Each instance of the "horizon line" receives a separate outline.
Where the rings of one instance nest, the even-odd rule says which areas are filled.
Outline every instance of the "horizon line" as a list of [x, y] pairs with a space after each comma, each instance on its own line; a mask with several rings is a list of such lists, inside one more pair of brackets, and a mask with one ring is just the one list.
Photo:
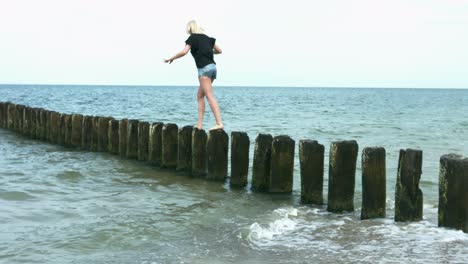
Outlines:
[[[461, 88], [459, 87], [392, 87], [364, 86], [360, 87], [354, 86], [285, 86], [273, 85], [274, 86], [263, 85], [215, 85], [218, 87], [222, 87], [263, 88], [301, 88], [324, 89], [433, 89], [460, 90], [467, 90], [468, 87]], [[38, 84], [30, 83], [0, 83], [0, 86], [60, 86], [93, 86], [95, 87], [100, 86], [104, 86], [108, 87], [112, 86], [119, 87], [195, 87], [199, 85], [169, 85], [161, 84], [163, 85], [147, 84], [70, 84], [36, 83]]]

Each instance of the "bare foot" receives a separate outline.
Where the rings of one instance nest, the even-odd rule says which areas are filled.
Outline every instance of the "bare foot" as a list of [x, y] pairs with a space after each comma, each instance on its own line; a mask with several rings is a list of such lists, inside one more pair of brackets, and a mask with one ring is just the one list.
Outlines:
[[209, 131], [214, 130], [219, 130], [224, 128], [224, 125], [222, 124], [218, 125], [217, 125], [209, 129], [211, 130]]
[[201, 130], [202, 129], [202, 125], [198, 124], [193, 126], [195, 127], [194, 128], [200, 129]]

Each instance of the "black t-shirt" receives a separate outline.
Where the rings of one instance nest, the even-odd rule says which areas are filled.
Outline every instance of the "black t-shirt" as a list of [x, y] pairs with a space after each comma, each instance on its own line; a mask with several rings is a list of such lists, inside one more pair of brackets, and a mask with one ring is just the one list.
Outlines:
[[216, 39], [208, 36], [204, 34], [191, 34], [185, 43], [191, 46], [191, 53], [195, 60], [197, 68], [202, 68], [207, 65], [212, 63], [216, 64], [213, 57], [213, 47], [215, 44]]

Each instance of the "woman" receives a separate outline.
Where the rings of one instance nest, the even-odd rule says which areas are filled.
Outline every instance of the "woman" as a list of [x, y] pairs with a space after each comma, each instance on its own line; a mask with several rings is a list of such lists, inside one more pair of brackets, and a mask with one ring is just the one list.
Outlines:
[[198, 71], [199, 87], [197, 96], [198, 104], [198, 121], [196, 127], [200, 130], [202, 127], [205, 108], [205, 103], [204, 98], [206, 97], [216, 120], [216, 126], [215, 126], [209, 130], [222, 129], [224, 128], [221, 118], [219, 106], [212, 92], [212, 84], [217, 74], [216, 64], [213, 58], [213, 54], [220, 54], [223, 52], [215, 42], [215, 38], [212, 38], [205, 35], [203, 29], [194, 21], [190, 21], [187, 26], [186, 32], [191, 36], [185, 41], [186, 45], [184, 49], [169, 59], [164, 59], [165, 63], [171, 63], [175, 60], [184, 56], [190, 51], [195, 60]]

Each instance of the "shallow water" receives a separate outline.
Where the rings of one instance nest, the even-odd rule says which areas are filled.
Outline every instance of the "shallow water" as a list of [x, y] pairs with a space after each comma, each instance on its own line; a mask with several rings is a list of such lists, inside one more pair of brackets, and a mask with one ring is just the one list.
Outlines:
[[[286, 134], [295, 139], [314, 139], [325, 145], [327, 151], [331, 141], [356, 138], [360, 148], [377, 145], [385, 147], [387, 151], [387, 217], [383, 219], [360, 221], [361, 186], [360, 181], [360, 158], [358, 165], [354, 213], [330, 214], [322, 207], [304, 206], [299, 203], [300, 187], [298, 165], [296, 160], [293, 195], [271, 195], [251, 193], [247, 190], [232, 190], [225, 184], [209, 182], [157, 169], [136, 161], [124, 160], [108, 154], [76, 151], [24, 138], [0, 128], [0, 252], [0, 263], [213, 263], [232, 262], [263, 263], [332, 263], [340, 262], [383, 263], [468, 263], [468, 233], [437, 227], [438, 179], [438, 160], [441, 155], [449, 153], [467, 154], [468, 116], [468, 90], [263, 88], [251, 87], [215, 87], [215, 93], [220, 103], [227, 131], [247, 131], [253, 143], [257, 133]], [[79, 86], [0, 86], [0, 101], [10, 101], [63, 112], [135, 118], [150, 121], [174, 122], [181, 126], [196, 122], [196, 87], [113, 87]], [[394, 223], [394, 189], [399, 148], [418, 148], [423, 150], [423, 173], [420, 185], [424, 195], [424, 220], [416, 223]], [[204, 127], [213, 126], [213, 117], [208, 113]], [[327, 187], [325, 178], [324, 196], [326, 200]]]

